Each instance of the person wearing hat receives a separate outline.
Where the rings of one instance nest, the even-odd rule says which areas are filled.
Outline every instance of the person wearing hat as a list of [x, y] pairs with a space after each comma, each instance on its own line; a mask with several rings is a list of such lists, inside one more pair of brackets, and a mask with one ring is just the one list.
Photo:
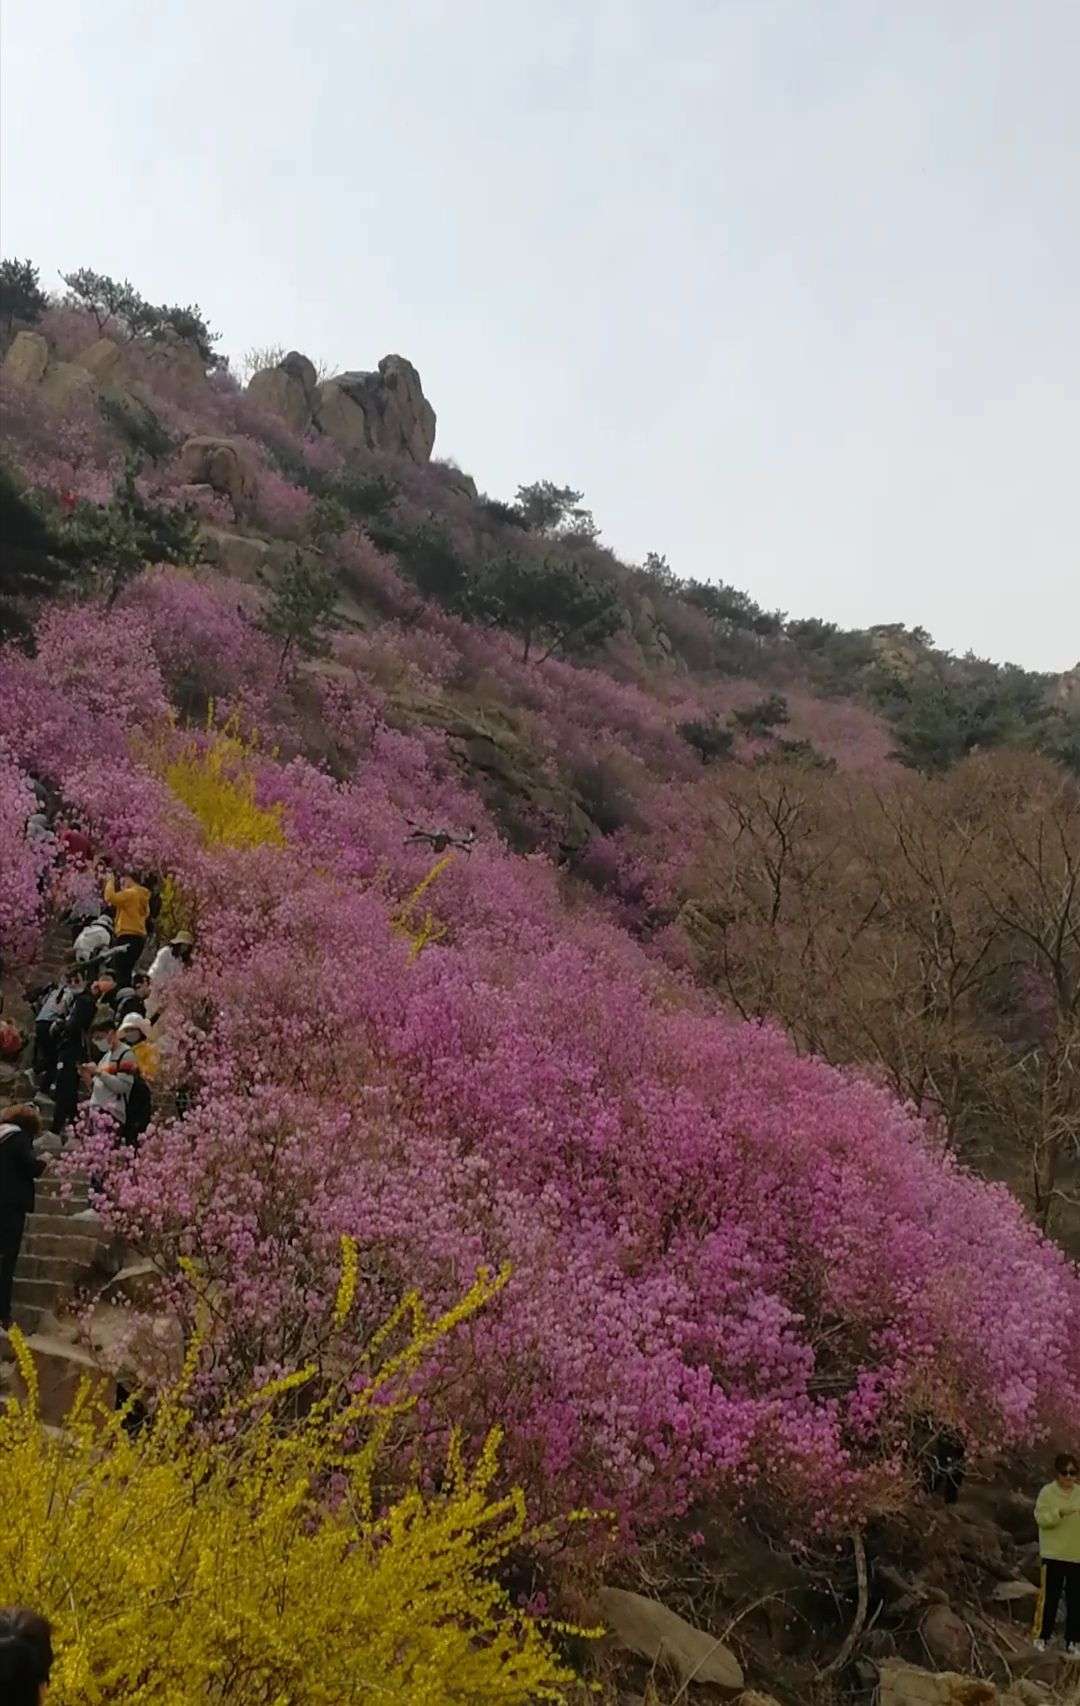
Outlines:
[[188, 931], [181, 930], [174, 935], [168, 944], [160, 949], [149, 969], [150, 995], [146, 1011], [153, 1018], [160, 1014], [168, 989], [183, 969], [190, 964], [193, 947], [193, 937]]
[[138, 1069], [133, 1048], [117, 1028], [111, 1010], [99, 1008], [93, 1021], [92, 1036], [97, 1048], [104, 1044], [99, 1061], [83, 1065], [83, 1074], [91, 1082], [90, 1105], [92, 1111], [107, 1115], [122, 1127], [126, 1124], [128, 1105], [134, 1077]]
[[125, 1113], [123, 1138], [126, 1145], [135, 1146], [152, 1117], [153, 1105], [150, 1085], [157, 1071], [157, 1051], [151, 1039], [151, 1023], [144, 1015], [131, 1012], [120, 1021], [117, 1032], [118, 1043], [128, 1047], [134, 1059], [135, 1067]]
[[116, 1008], [118, 1019], [123, 1019], [130, 1011], [144, 1016], [150, 989], [148, 972], [136, 972], [130, 987], [118, 989], [116, 993]]

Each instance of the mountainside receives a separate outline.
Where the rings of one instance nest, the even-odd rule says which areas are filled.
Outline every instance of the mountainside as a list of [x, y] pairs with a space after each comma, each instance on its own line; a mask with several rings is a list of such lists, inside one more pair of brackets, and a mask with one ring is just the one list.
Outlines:
[[[483, 1272], [484, 1304], [427, 1349], [388, 1452], [383, 1495], [412, 1474], [438, 1492], [449, 1442], [472, 1458], [502, 1429], [497, 1488], [521, 1487], [533, 1524], [501, 1569], [516, 1605], [589, 1625], [602, 1579], [677, 1603], [789, 1702], [869, 1696], [880, 1663], [900, 1654], [1011, 1681], [990, 1602], [996, 1586], [1029, 1579], [1032, 1543], [1001, 1476], [1068, 1440], [1080, 1411], [1080, 1278], [1075, 1265], [1080, 1108], [1080, 693], [1076, 682], [944, 655], [919, 631], [849, 632], [763, 610], [735, 588], [681, 582], [661, 558], [625, 566], [602, 546], [580, 493], [539, 481], [506, 504], [432, 459], [436, 417], [408, 361], [321, 378], [303, 355], [276, 352], [239, 388], [197, 310], [156, 310], [97, 275], [73, 274], [66, 305], [20, 300], [7, 316], [0, 479], [5, 645], [0, 657], [0, 954], [13, 1006], [66, 908], [100, 900], [99, 873], [25, 830], [37, 781], [52, 811], [78, 819], [108, 864], [163, 880], [163, 932], [191, 931], [197, 950], [163, 1017], [156, 1119], [135, 1149], [82, 1121], [63, 1168], [93, 1182], [104, 1224], [161, 1277], [151, 1307], [184, 1327], [196, 1414], [213, 1437], [250, 1393], [302, 1366], [373, 1368], [372, 1334], [412, 1292], [448, 1312]], [[996, 1491], [955, 1523], [926, 1497], [943, 1438], [961, 1443], [973, 1480]], [[578, 1678], [647, 1685], [579, 1635], [554, 1635], [574, 1679], [501, 1698], [577, 1698]], [[868, 1611], [849, 1560], [866, 1549], [911, 1580], [911, 1604], [874, 1575], [877, 1626], [824, 1669]], [[926, 1616], [947, 1601], [982, 1606], [959, 1650], [926, 1636]], [[357, 1265], [336, 1335], [343, 1238]], [[700, 1677], [654, 1698], [719, 1698]]]

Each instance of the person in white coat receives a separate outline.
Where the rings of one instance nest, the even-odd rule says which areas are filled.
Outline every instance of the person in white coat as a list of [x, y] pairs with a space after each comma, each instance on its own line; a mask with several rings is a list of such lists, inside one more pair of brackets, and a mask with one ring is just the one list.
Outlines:
[[179, 931], [158, 952], [149, 969], [150, 992], [147, 1001], [147, 1016], [153, 1019], [161, 1012], [169, 989], [181, 972], [190, 964], [193, 948], [193, 938], [189, 932]]

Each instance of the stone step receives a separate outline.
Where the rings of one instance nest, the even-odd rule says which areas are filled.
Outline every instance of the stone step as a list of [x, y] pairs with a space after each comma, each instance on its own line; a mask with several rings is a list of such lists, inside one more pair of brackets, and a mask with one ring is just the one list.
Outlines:
[[26, 1336], [38, 1332], [48, 1323], [48, 1311], [40, 1306], [25, 1303], [13, 1298], [12, 1310], [14, 1322]]
[[45, 1192], [39, 1188], [36, 1194], [35, 1209], [37, 1213], [53, 1215], [72, 1215], [81, 1211], [90, 1206], [88, 1193], [75, 1190], [69, 1195], [62, 1196], [58, 1194]]
[[58, 1257], [79, 1263], [82, 1267], [91, 1268], [102, 1251], [102, 1240], [89, 1236], [79, 1236], [75, 1234], [58, 1234], [30, 1232], [24, 1238], [20, 1255], [20, 1269], [26, 1259], [32, 1257]]
[[72, 1288], [68, 1283], [54, 1279], [22, 1277], [17, 1271], [13, 1287], [13, 1302], [16, 1306], [24, 1304], [54, 1313], [70, 1300]]
[[27, 1250], [25, 1245], [20, 1253], [16, 1271], [16, 1282], [40, 1279], [53, 1280], [69, 1288], [90, 1275], [93, 1263], [93, 1256], [87, 1261], [66, 1249], [43, 1253]]
[[53, 1213], [34, 1213], [26, 1218], [26, 1232], [28, 1236], [43, 1233], [58, 1235], [72, 1232], [79, 1236], [91, 1236], [103, 1241], [105, 1236], [100, 1220], [96, 1217], [82, 1218], [79, 1214]]

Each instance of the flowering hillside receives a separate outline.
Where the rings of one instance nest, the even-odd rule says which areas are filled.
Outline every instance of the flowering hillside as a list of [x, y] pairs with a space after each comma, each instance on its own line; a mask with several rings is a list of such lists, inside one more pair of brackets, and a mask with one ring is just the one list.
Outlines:
[[[173, 1273], [179, 1256], [196, 1257], [220, 1300], [220, 1327], [200, 1376], [206, 1403], [292, 1364], [334, 1292], [339, 1234], [358, 1238], [367, 1311], [384, 1311], [407, 1283], [447, 1302], [482, 1264], [513, 1267], [505, 1297], [445, 1352], [429, 1399], [433, 1422], [482, 1434], [497, 1420], [508, 1429], [507, 1463], [538, 1504], [614, 1506], [627, 1534], [645, 1532], [704, 1498], [748, 1499], [768, 1466], [770, 1492], [806, 1525], [847, 1523], [905, 1473], [903, 1442], [921, 1412], [963, 1425], [986, 1450], [1028, 1440], [1080, 1403], [1080, 1359], [1057, 1328], [1080, 1304], [1076, 1274], [1028, 1229], [1017, 1204], [958, 1170], [885, 1092], [796, 1054], [778, 1031], [728, 1020], [588, 904], [567, 905], [550, 862], [509, 853], [433, 738], [386, 728], [368, 704], [342, 701], [336, 680], [303, 684], [353, 755], [350, 776], [338, 781], [308, 761], [168, 720], [166, 677], [186, 652], [182, 622], [229, 636], [236, 616], [223, 594], [155, 572], [110, 616], [85, 605], [51, 610], [37, 626], [35, 657], [9, 651], [0, 670], [0, 715], [17, 762], [49, 778], [115, 858], [169, 872], [197, 925], [201, 953], [185, 983], [172, 1078], [187, 1089], [187, 1112], [159, 1122], [139, 1148], [96, 1157], [109, 1217]], [[231, 680], [262, 702], [273, 738], [288, 730], [295, 695], [277, 683], [259, 637], [236, 637]], [[404, 840], [409, 818], [478, 822], [476, 851], [449, 857], [421, 895], [435, 855]], [[6, 949], [25, 953], [27, 869], [14, 816], [4, 867], [22, 932]], [[203, 815], [199, 774], [231, 789], [232, 813]], [[251, 835], [231, 834], [246, 809]]]
[[[129, 382], [163, 438], [116, 499], [124, 446], [113, 416], [76, 394], [52, 433], [41, 397], [16, 387], [2, 446], [49, 535], [58, 597], [27, 596], [22, 625], [0, 654], [0, 951], [6, 969], [32, 968], [49, 919], [88, 880], [24, 832], [39, 779], [113, 863], [162, 874], [169, 926], [192, 930], [198, 951], [173, 996], [157, 1117], [137, 1148], [118, 1148], [84, 1120], [69, 1165], [92, 1174], [106, 1223], [157, 1263], [184, 1325], [214, 1300], [192, 1381], [199, 1415], [211, 1427], [232, 1402], [311, 1356], [336, 1292], [342, 1235], [359, 1248], [357, 1331], [369, 1331], [412, 1289], [448, 1309], [484, 1268], [511, 1273], [501, 1292], [437, 1346], [415, 1378], [416, 1413], [396, 1448], [432, 1476], [458, 1433], [478, 1452], [494, 1426], [505, 1431], [501, 1471], [542, 1518], [585, 1507], [615, 1515], [574, 1531], [581, 1548], [636, 1548], [691, 1511], [749, 1512], [786, 1535], [834, 1535], [908, 1499], [916, 1480], [911, 1441], [928, 1426], [959, 1432], [973, 1458], [1041, 1442], [1080, 1413], [1080, 1276], [1007, 1190], [969, 1172], [944, 1140], [935, 1088], [855, 1069], [882, 1059], [850, 1028], [822, 1060], [810, 1011], [750, 987], [750, 973], [797, 964], [812, 991], [826, 930], [805, 939], [769, 848], [750, 869], [734, 813], [740, 793], [850, 787], [856, 807], [889, 776], [887, 731], [862, 701], [717, 671], [711, 617], [655, 586], [649, 596], [682, 623], [683, 667], [663, 667], [643, 649], [640, 601], [588, 651], [537, 656], [474, 565], [512, 526], [434, 467], [367, 459], [362, 498], [339, 450], [274, 418], [223, 376], [182, 378], [135, 345]], [[199, 432], [244, 440], [254, 483], [235, 503], [186, 478], [181, 441]], [[71, 360], [97, 336], [85, 314], [67, 308], [42, 322], [53, 349]], [[134, 527], [170, 553], [150, 567], [124, 559]], [[833, 890], [852, 878], [848, 843], [828, 849]], [[594, 577], [616, 573], [599, 546], [578, 542]], [[467, 595], [444, 596], [460, 562], [473, 563]], [[799, 870], [806, 880], [826, 855], [817, 841]], [[258, 557], [259, 573], [240, 573], [242, 546]]]

